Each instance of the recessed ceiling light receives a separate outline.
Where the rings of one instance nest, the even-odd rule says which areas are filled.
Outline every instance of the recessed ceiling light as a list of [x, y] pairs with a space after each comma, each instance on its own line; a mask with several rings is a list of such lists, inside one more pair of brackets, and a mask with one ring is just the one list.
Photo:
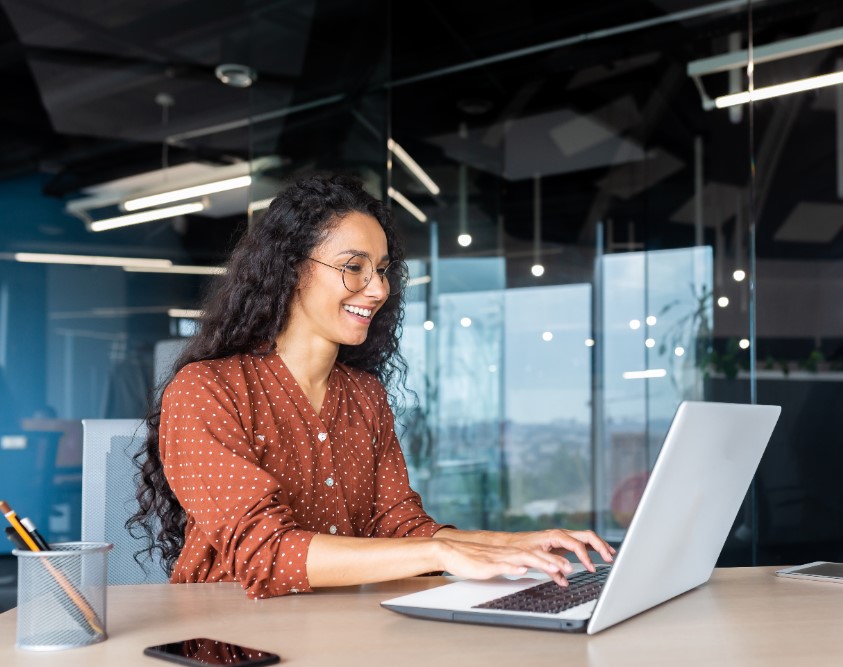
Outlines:
[[216, 67], [215, 72], [216, 76], [223, 84], [238, 88], [247, 88], [251, 86], [257, 78], [257, 73], [253, 69], [241, 64], [231, 63], [223, 64]]

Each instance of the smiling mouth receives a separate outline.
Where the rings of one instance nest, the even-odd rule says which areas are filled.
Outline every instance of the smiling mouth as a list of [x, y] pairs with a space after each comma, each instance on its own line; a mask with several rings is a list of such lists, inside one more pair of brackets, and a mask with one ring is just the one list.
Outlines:
[[373, 310], [369, 309], [362, 308], [355, 306], [343, 305], [343, 309], [348, 312], [365, 318], [371, 318]]

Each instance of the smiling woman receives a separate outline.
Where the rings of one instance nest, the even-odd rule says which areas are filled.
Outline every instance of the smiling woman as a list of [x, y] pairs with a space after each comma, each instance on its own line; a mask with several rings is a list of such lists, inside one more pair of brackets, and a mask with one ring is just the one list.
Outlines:
[[199, 330], [174, 365], [174, 375], [148, 418], [148, 437], [138, 457], [142, 481], [137, 494], [140, 507], [129, 526], [143, 528], [175, 582], [238, 581], [252, 598], [310, 591], [313, 587], [356, 584], [387, 580], [441, 570], [477, 578], [524, 573], [529, 566], [540, 569], [563, 585], [572, 565], [552, 549], [572, 551], [592, 570], [587, 547], [610, 561], [613, 550], [591, 531], [552, 530], [535, 533], [466, 532], [436, 523], [423, 509], [420, 497], [410, 488], [404, 459], [395, 432], [387, 388], [400, 389], [407, 366], [397, 349], [407, 272], [388, 209], [351, 177], [309, 177], [290, 186], [271, 204], [265, 217], [239, 242], [215, 291], [207, 297]]

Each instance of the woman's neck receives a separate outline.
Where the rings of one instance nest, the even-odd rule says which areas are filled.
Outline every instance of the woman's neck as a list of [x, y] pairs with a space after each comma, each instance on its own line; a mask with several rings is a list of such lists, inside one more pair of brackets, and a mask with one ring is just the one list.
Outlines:
[[336, 361], [339, 349], [339, 345], [317, 338], [304, 339], [295, 336], [290, 332], [286, 332], [279, 335], [276, 339], [276, 351], [299, 384], [308, 394], [312, 390], [322, 389], [327, 385], [328, 379]]

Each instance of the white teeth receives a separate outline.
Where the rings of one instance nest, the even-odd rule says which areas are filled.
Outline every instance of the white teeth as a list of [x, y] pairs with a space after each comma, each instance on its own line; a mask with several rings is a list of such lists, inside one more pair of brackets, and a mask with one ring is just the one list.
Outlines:
[[373, 310], [356, 307], [357, 306], [344, 305], [343, 308], [347, 311], [367, 318], [371, 316]]

